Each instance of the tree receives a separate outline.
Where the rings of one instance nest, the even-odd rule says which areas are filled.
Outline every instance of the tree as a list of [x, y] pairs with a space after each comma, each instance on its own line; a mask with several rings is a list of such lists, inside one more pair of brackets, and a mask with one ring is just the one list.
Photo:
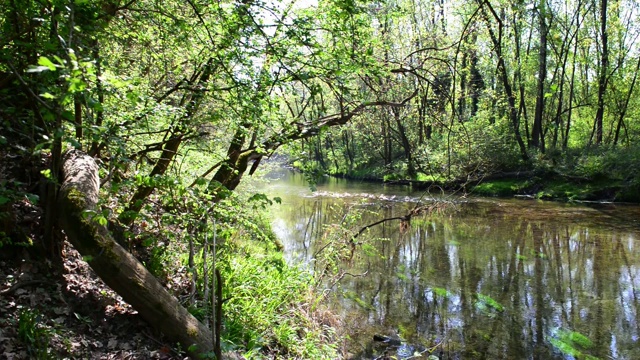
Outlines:
[[[489, 2], [477, 2], [481, 10], [483, 18], [486, 24], [492, 44], [496, 53], [498, 64], [497, 69], [508, 103], [508, 116], [511, 123], [515, 138], [519, 147], [521, 156], [524, 161], [528, 161], [529, 157], [520, 132], [520, 120], [516, 106], [516, 98], [507, 72], [506, 63], [502, 48], [503, 23], [501, 18], [493, 7]], [[497, 24], [497, 35], [493, 29], [489, 14], [490, 13]]]
[[[16, 114], [2, 114], [28, 155], [44, 148], [51, 152], [46, 212], [52, 245], [62, 239], [61, 228], [52, 226], [59, 222], [70, 240], [87, 257], [98, 274], [127, 300], [153, 325], [184, 345], [198, 344], [193, 353], [211, 350], [210, 333], [177, 303], [128, 252], [115, 243], [105, 227], [83, 218], [84, 213], [97, 211], [96, 169], [84, 155], [67, 163], [89, 179], [74, 182], [67, 170], [62, 178], [62, 148], [69, 146], [89, 151], [102, 162], [103, 189], [117, 204], [113, 209], [117, 219], [109, 228], [119, 230], [113, 235], [126, 243], [128, 233], [152, 206], [169, 206], [167, 201], [149, 203], [149, 199], [193, 182], [193, 187], [207, 182], [204, 199], [216, 203], [230, 196], [247, 172], [253, 173], [264, 156], [268, 156], [285, 143], [307, 139], [332, 127], [344, 125], [373, 107], [404, 107], [414, 95], [397, 100], [382, 97], [375, 99], [357, 89], [359, 78], [383, 76], [386, 72], [369, 51], [372, 43], [368, 15], [359, 3], [338, 1], [321, 3], [315, 11], [258, 2], [165, 2], [145, 1], [81, 2], [60, 0], [42, 6], [37, 2], [12, 3], [3, 11], [12, 22], [1, 23], [7, 44], [1, 51], [3, 77], [2, 102]], [[212, 164], [200, 174], [182, 175], [176, 159], [184, 159], [194, 152], [207, 155]], [[70, 181], [58, 195], [58, 186], [66, 177]], [[126, 268], [117, 269], [115, 264], [122, 261]]]
[[60, 221], [68, 239], [88, 261], [91, 266], [106, 284], [119, 294], [140, 313], [143, 318], [170, 338], [187, 347], [188, 351], [194, 355], [206, 353], [216, 350], [216, 358], [221, 359], [220, 345], [213, 346], [211, 330], [194, 318], [160, 283], [140, 262], [113, 239], [106, 226], [100, 224], [97, 210], [99, 187], [98, 167], [93, 158], [76, 150], [66, 152], [63, 161], [63, 179], [59, 199]]
[[546, 95], [545, 90], [545, 85], [547, 74], [547, 29], [546, 18], [547, 14], [546, 5], [546, 0], [540, 0], [538, 7], [539, 30], [540, 37], [538, 55], [538, 68], [535, 112], [532, 133], [531, 146], [539, 149], [544, 153], [545, 147], [543, 132], [543, 119]]
[[607, 18], [607, 0], [601, 0], [600, 5], [600, 59], [598, 73], [598, 89], [596, 113], [594, 122], [595, 142], [599, 146], [603, 140], [603, 126], [605, 93], [607, 88], [607, 84], [609, 73], [609, 50], [608, 41]]

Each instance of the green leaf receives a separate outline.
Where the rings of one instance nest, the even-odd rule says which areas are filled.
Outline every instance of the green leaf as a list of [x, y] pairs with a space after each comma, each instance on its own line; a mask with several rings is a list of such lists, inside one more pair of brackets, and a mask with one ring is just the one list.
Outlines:
[[64, 64], [66, 63], [63, 59], [56, 55], [53, 56], [56, 61], [60, 64]]
[[105, 217], [101, 216], [97, 216], [96, 219], [98, 223], [102, 226], [106, 226], [107, 224], [107, 219]]
[[574, 348], [569, 344], [566, 343], [561, 340], [555, 338], [551, 338], [549, 341], [557, 350], [566, 355], [574, 357], [581, 357], [582, 353], [578, 350]]
[[73, 61], [77, 61], [77, 57], [74, 50], [72, 49], [68, 49], [68, 54], [69, 58]]
[[447, 290], [443, 288], [436, 287], [432, 288], [432, 289], [435, 295], [440, 297], [447, 298], [451, 296], [451, 293]]
[[0, 205], [3, 205], [9, 202], [10, 200], [10, 198], [0, 195]]
[[39, 196], [35, 194], [28, 193], [24, 196], [33, 204], [37, 204], [39, 200]]
[[70, 138], [66, 140], [76, 149], [80, 149], [82, 148], [82, 144], [76, 139], [74, 138]]
[[504, 307], [499, 303], [495, 300], [489, 296], [478, 293], [476, 293], [476, 296], [480, 304], [490, 307], [499, 312], [503, 312], [504, 311]]
[[580, 333], [575, 331], [565, 330], [560, 329], [557, 333], [559, 339], [566, 343], [578, 345], [584, 349], [589, 349], [593, 346], [593, 342], [586, 336]]
[[86, 89], [86, 83], [80, 79], [78, 78], [71, 78], [69, 81], [69, 91], [72, 93], [78, 92], [82, 91]]
[[56, 70], [56, 65], [50, 60], [46, 57], [42, 56], [38, 59], [38, 65], [40, 65], [49, 68], [47, 69], [53, 71]]

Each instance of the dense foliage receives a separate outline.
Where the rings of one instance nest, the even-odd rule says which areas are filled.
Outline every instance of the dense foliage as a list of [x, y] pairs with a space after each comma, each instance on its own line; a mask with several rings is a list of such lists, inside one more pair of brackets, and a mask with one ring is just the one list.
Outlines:
[[[267, 194], [234, 192], [245, 174], [253, 174], [263, 159], [282, 147], [310, 174], [317, 170], [354, 176], [447, 180], [484, 176], [500, 171], [533, 170], [591, 180], [614, 179], [618, 187], [631, 190], [639, 185], [637, 139], [639, 132], [637, 75], [640, 64], [638, 4], [635, 0], [588, 2], [483, 2], [322, 0], [314, 3], [246, 1], [56, 0], [7, 0], [0, 6], [0, 137], [1, 155], [25, 166], [0, 168], [7, 177], [0, 182], [0, 207], [3, 211], [24, 200], [43, 207], [42, 235], [46, 249], [59, 257], [61, 236], [55, 221], [62, 151], [70, 147], [82, 149], [100, 161], [102, 182], [101, 223], [115, 224], [121, 240], [161, 279], [186, 264], [193, 283], [185, 302], [199, 317], [207, 318], [214, 258], [227, 281], [227, 343], [250, 352], [265, 348], [294, 357], [333, 356], [326, 329], [300, 330], [295, 327], [312, 317], [314, 308], [305, 308], [302, 322], [280, 317], [310, 300], [306, 292], [307, 275], [287, 266], [272, 252], [274, 240], [259, 210], [274, 202]], [[1, 243], [31, 243], [29, 238], [14, 227], [15, 218], [2, 214]], [[257, 304], [250, 294], [265, 295]]]
[[638, 95], [637, 78], [640, 55], [637, 40], [640, 32], [637, 1], [505, 2], [501, 1], [447, 2], [394, 1], [372, 4], [368, 7], [375, 44], [373, 50], [379, 61], [387, 65], [388, 73], [375, 78], [362, 78], [358, 83], [375, 99], [412, 94], [411, 100], [403, 107], [376, 107], [342, 127], [331, 129], [313, 138], [296, 144], [292, 149], [307, 169], [317, 168], [331, 173], [359, 177], [428, 180], [479, 179], [499, 172], [532, 171], [544, 177], [552, 173], [574, 180], [593, 181], [605, 177], [628, 193], [618, 197], [637, 200], [638, 168], [634, 160], [638, 155]]
[[[57, 1], [4, 2], [1, 10], [2, 46], [0, 54], [2, 136], [3, 155], [24, 161], [25, 169], [6, 167], [10, 180], [2, 183], [2, 205], [8, 209], [28, 196], [28, 200], [44, 207], [43, 233], [45, 248], [59, 258], [61, 234], [56, 226], [56, 195], [60, 182], [61, 154], [70, 147], [83, 149], [101, 162], [102, 210], [94, 219], [115, 229], [120, 241], [137, 254], [157, 277], [168, 279], [187, 265], [193, 284], [185, 301], [202, 320], [209, 316], [213, 258], [227, 281], [224, 291], [232, 295], [225, 303], [228, 345], [246, 350], [263, 349], [299, 357], [335, 356], [326, 338], [328, 329], [313, 330], [310, 320], [315, 308], [308, 308], [309, 319], [291, 310], [311, 301], [305, 275], [286, 267], [281, 260], [263, 262], [252, 241], [274, 242], [262, 220], [256, 221], [261, 209], [274, 201], [263, 194], [233, 194], [245, 172], [253, 173], [264, 156], [269, 156], [282, 144], [316, 134], [324, 127], [344, 124], [370, 104], [354, 104], [363, 94], [349, 94], [348, 87], [365, 71], [380, 72], [368, 45], [372, 42], [366, 15], [356, 9], [355, 3], [326, 2], [309, 11], [290, 4], [256, 2]], [[15, 217], [9, 217], [3, 227], [3, 243], [31, 242], [14, 227]], [[275, 283], [286, 282], [286, 290], [247, 275], [265, 267], [272, 269], [266, 275]], [[246, 293], [276, 304], [262, 310]], [[241, 260], [246, 252], [254, 256], [254, 260]]]

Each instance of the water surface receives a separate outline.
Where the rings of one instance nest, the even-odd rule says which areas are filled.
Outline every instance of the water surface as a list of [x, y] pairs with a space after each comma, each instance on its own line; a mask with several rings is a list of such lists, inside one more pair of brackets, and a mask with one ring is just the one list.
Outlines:
[[[371, 342], [373, 334], [395, 335], [411, 343], [434, 348], [434, 353], [443, 359], [581, 359], [590, 357], [604, 359], [640, 359], [638, 312], [640, 308], [640, 207], [604, 205], [591, 207], [542, 201], [443, 196], [431, 197], [409, 188], [326, 178], [313, 193], [300, 174], [283, 171], [271, 174], [267, 194], [282, 197], [282, 205], [272, 207], [274, 230], [284, 245], [288, 260], [317, 272], [325, 271], [329, 280], [322, 286], [331, 287], [335, 310], [342, 321], [346, 346], [354, 358], [371, 358], [379, 355]], [[338, 251], [340, 243], [363, 226], [387, 218], [406, 215], [419, 202], [422, 206], [438, 204], [439, 211], [412, 218], [409, 228], [396, 221], [382, 223], [361, 235], [353, 257]], [[336, 250], [334, 262], [322, 256]], [[333, 286], [331, 280], [339, 276], [342, 280]], [[327, 268], [337, 264], [342, 271]]]

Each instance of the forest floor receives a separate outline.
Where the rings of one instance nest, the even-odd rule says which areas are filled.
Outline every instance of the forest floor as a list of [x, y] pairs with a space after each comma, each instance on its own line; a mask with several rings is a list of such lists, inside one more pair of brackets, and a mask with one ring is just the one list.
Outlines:
[[101, 280], [70, 244], [64, 241], [61, 264], [52, 264], [43, 253], [44, 213], [37, 195], [37, 180], [41, 176], [38, 171], [46, 161], [46, 157], [40, 158], [13, 152], [0, 151], [0, 359], [181, 359], [186, 358], [159, 334], [155, 333], [140, 316]]
[[0, 353], [7, 359], [63, 359], [182, 359], [186, 357], [148, 326], [135, 311], [97, 277], [77, 251], [65, 242], [62, 270], [53, 271], [49, 263], [32, 260], [26, 250], [17, 250], [9, 259], [4, 249], [0, 264]]

